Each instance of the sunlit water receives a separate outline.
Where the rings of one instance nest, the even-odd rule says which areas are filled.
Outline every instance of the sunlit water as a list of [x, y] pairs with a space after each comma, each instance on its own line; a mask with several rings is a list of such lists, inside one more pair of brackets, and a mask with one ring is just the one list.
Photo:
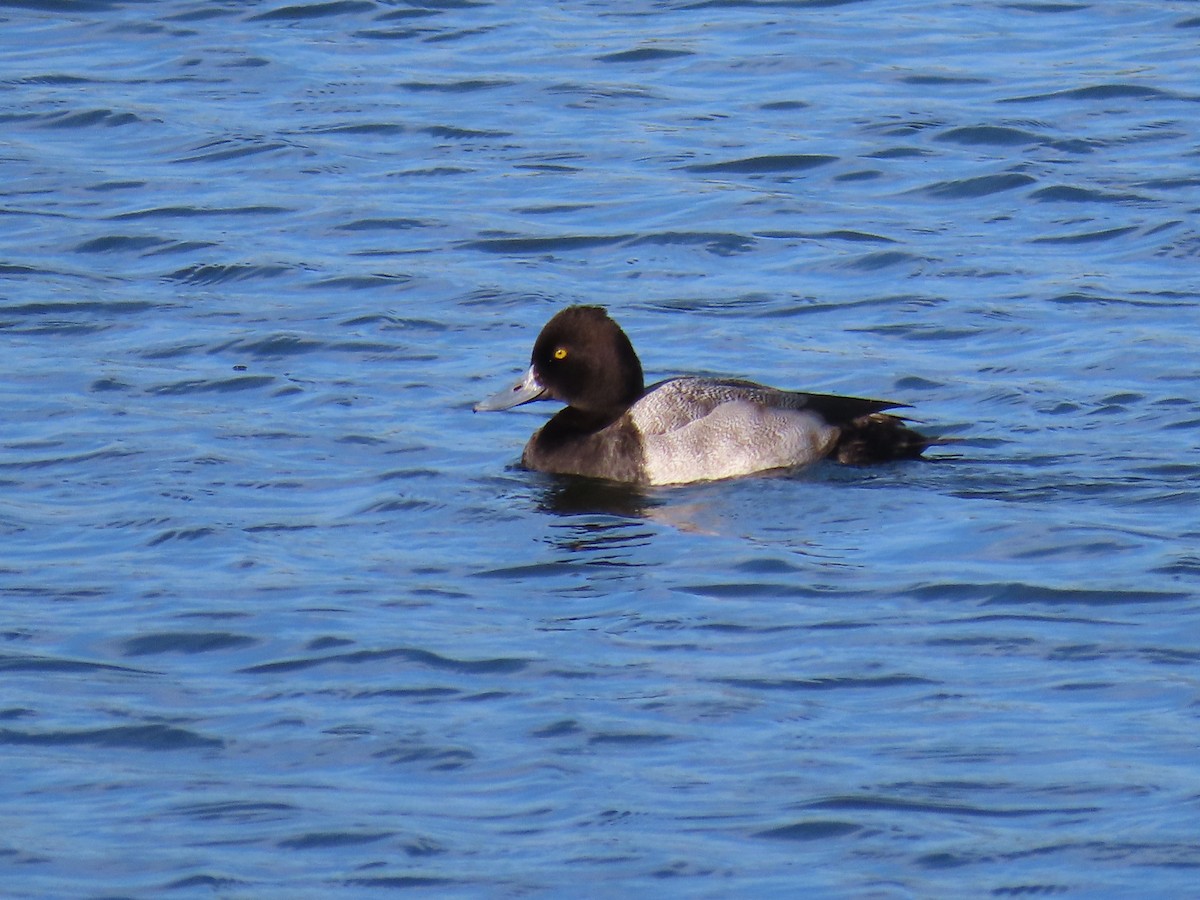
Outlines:
[[[438, 896], [1178, 896], [1195, 891], [1200, 813], [1198, 584], [1200, 200], [1200, 11], [1194, 3], [702, 3], [614, 4], [105, 2], [0, 2], [0, 314], [5, 364], [0, 513], [2, 892], [10, 897], [329, 897], [418, 887]], [[635, 340], [650, 378], [705, 372], [907, 402], [931, 431], [965, 439], [936, 461], [859, 471], [825, 466], [787, 475], [641, 492], [526, 473], [514, 464], [547, 407], [473, 417], [470, 404], [522, 369], [541, 322], [572, 302], [605, 303]]]

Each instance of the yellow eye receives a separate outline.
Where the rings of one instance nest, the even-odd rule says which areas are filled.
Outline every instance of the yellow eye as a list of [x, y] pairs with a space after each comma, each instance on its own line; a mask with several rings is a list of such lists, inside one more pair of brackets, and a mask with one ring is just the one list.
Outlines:
[[565, 358], [568, 354], [566, 349], [562, 347], [559, 347], [554, 350], [553, 354], [553, 358], [557, 360], [561, 360]]

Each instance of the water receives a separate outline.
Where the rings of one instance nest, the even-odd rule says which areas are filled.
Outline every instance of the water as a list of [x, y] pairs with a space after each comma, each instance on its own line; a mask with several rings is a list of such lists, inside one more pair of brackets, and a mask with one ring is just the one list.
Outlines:
[[[1192, 893], [1197, 865], [1198, 451], [1198, 19], [1194, 3], [701, 3], [619, 4], [94, 2], [0, 3], [0, 316], [5, 362], [0, 514], [2, 874], [6, 897], [370, 897], [400, 886], [439, 896], [1085, 896]], [[861, 471], [822, 466], [788, 475], [642, 492], [555, 480], [513, 466], [546, 407], [473, 417], [469, 406], [525, 366], [536, 329], [559, 307], [583, 301], [607, 304], [638, 346], [649, 378], [703, 372], [906, 401], [932, 430], [966, 439], [941, 461]]]

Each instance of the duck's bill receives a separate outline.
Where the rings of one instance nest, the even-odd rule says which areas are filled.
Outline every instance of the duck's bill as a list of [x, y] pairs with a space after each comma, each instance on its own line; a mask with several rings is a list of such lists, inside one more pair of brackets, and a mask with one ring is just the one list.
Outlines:
[[531, 365], [520, 382], [509, 388], [500, 391], [478, 402], [474, 407], [474, 412], [485, 411], [496, 411], [509, 409], [541, 398], [545, 393], [545, 389], [537, 379]]

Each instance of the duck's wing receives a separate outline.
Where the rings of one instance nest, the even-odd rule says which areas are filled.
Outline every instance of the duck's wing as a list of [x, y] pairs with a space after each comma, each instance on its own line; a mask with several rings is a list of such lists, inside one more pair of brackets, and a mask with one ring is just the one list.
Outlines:
[[785, 391], [744, 380], [691, 377], [680, 377], [661, 382], [651, 387], [631, 409], [643, 434], [666, 434], [687, 426], [711, 414], [720, 406], [731, 403], [746, 403], [763, 410], [800, 411], [815, 413], [829, 425], [841, 425], [881, 411], [906, 406], [895, 402], [835, 395]]
[[907, 408], [908, 404], [872, 399], [837, 395], [796, 392], [780, 392], [789, 398], [795, 398], [800, 405], [796, 407], [811, 410], [819, 414], [832, 424], [841, 425], [891, 409]]
[[832, 452], [841, 430], [827, 421], [822, 414], [785, 393], [748, 382], [708, 379], [674, 379], [653, 388], [628, 410], [642, 445], [646, 480], [652, 484], [668, 484], [733, 477], [771, 469], [810, 464]]

